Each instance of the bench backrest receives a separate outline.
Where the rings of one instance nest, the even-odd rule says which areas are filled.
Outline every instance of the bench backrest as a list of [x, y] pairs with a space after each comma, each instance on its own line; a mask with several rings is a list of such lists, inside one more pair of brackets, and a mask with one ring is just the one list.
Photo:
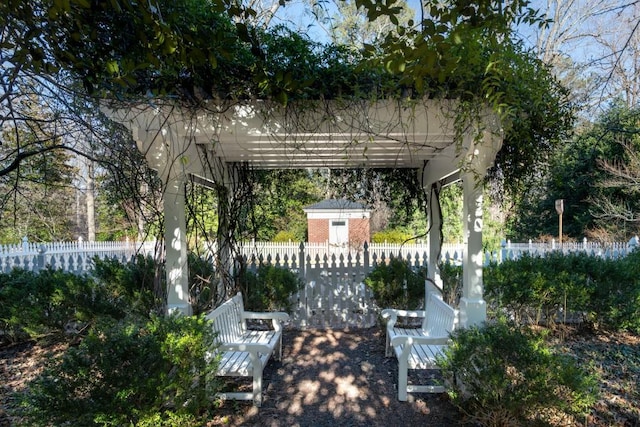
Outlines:
[[454, 328], [456, 316], [456, 311], [444, 301], [442, 299], [437, 293], [429, 293], [425, 311], [425, 317], [422, 326], [422, 328], [428, 336], [445, 336], [452, 332]]
[[244, 308], [243, 301], [241, 293], [237, 293], [234, 297], [226, 301], [207, 315], [206, 318], [213, 321], [213, 328], [218, 334], [216, 340], [219, 342], [235, 342], [246, 332], [246, 324], [243, 316]]

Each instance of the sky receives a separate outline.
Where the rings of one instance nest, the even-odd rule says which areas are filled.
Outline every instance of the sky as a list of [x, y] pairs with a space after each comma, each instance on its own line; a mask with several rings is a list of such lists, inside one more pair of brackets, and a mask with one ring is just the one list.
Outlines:
[[[308, 35], [313, 40], [325, 43], [330, 42], [330, 37], [327, 29], [322, 27], [312, 15], [309, 10], [308, 2], [304, 0], [293, 0], [286, 3], [286, 7], [280, 8], [273, 23], [280, 23], [288, 25], [294, 28], [300, 29]], [[416, 22], [419, 18], [417, 12], [420, 7], [420, 0], [407, 0], [409, 5], [416, 13]], [[336, 11], [333, 0], [328, 0], [322, 3], [331, 11]]]

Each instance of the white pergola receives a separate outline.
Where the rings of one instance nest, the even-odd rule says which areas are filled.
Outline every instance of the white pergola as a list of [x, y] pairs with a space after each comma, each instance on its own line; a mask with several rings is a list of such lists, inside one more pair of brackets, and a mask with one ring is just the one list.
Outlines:
[[[464, 199], [464, 232], [466, 247], [463, 260], [463, 294], [459, 305], [461, 326], [480, 323], [486, 319], [486, 306], [483, 296], [482, 268], [483, 264], [482, 235], [482, 181], [503, 143], [499, 119], [487, 109], [476, 121], [455, 126], [455, 101], [424, 100], [420, 101], [307, 101], [285, 106], [261, 101], [231, 102], [211, 102], [196, 110], [175, 105], [138, 105], [125, 108], [104, 108], [111, 118], [129, 128], [138, 147], [152, 167], [157, 170], [165, 186], [164, 195], [166, 257], [169, 309], [190, 313], [188, 285], [185, 203], [185, 182], [193, 178], [203, 185], [231, 185], [234, 179], [231, 164], [246, 163], [257, 169], [308, 168], [415, 168], [426, 193], [433, 199], [435, 189], [456, 181], [462, 180]], [[429, 275], [435, 283], [441, 283], [437, 267], [437, 258], [441, 244], [439, 233], [429, 233]], [[429, 230], [440, 230], [440, 209], [430, 209]]]

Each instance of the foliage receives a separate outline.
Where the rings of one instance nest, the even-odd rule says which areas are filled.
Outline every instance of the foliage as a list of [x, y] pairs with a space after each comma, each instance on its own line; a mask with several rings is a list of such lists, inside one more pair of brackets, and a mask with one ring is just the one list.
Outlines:
[[638, 251], [634, 251], [626, 257], [615, 260], [606, 259], [583, 253], [575, 253], [564, 255], [560, 253], [547, 254], [546, 257], [525, 255], [516, 260], [505, 260], [499, 264], [492, 264], [484, 269], [485, 297], [492, 309], [506, 314], [519, 324], [541, 323], [553, 324], [558, 321], [573, 321], [572, 317], [578, 316], [578, 320], [589, 321], [593, 326], [615, 330], [627, 330], [640, 333], [640, 282], [638, 278]]
[[640, 250], [636, 249], [625, 257], [618, 260], [602, 260], [592, 267], [599, 273], [600, 280], [595, 284], [589, 306], [590, 319], [595, 325], [607, 329], [629, 331], [640, 334]]
[[301, 241], [296, 239], [296, 237], [295, 233], [288, 231], [279, 231], [274, 237], [273, 241], [276, 242], [292, 242]]
[[[368, 46], [371, 67], [382, 62], [389, 71], [400, 76], [398, 87], [418, 97], [458, 99], [461, 107], [453, 113], [460, 127], [458, 136], [479, 116], [479, 107], [488, 104], [501, 119], [504, 127], [504, 142], [492, 171], [493, 177], [502, 177], [506, 191], [516, 195], [539, 164], [543, 164], [548, 154], [562, 141], [572, 124], [572, 110], [565, 90], [546, 66], [524, 47], [512, 30], [512, 24], [545, 25], [526, 1], [513, 1], [506, 7], [502, 1], [486, 0], [475, 3], [473, 7], [466, 2], [442, 2], [429, 0], [421, 3], [429, 13], [419, 25], [407, 28], [396, 37], [390, 34], [380, 46]], [[372, 17], [385, 13], [376, 2], [362, 1]]]
[[364, 281], [367, 286], [372, 289], [375, 301], [378, 307], [385, 308], [408, 309], [417, 309], [424, 306], [425, 284], [426, 272], [422, 269], [418, 271], [413, 271], [410, 265], [400, 258], [393, 257], [386, 263], [379, 263], [369, 274]]
[[415, 12], [405, 0], [396, 2], [396, 6], [400, 9], [396, 17], [392, 18], [385, 16], [380, 16], [371, 21], [367, 18], [365, 9], [354, 0], [343, 0], [335, 3], [336, 11], [329, 17], [322, 3], [314, 4], [313, 12], [319, 14], [319, 19], [322, 23], [330, 28], [330, 36], [335, 44], [346, 46], [355, 51], [361, 50], [365, 44], [375, 44], [381, 42], [388, 33], [398, 31], [398, 28], [406, 26], [413, 20]]
[[470, 419], [483, 425], [493, 426], [506, 425], [530, 425], [535, 422], [544, 423], [546, 417], [563, 413], [579, 415], [585, 413], [597, 399], [597, 379], [573, 359], [554, 352], [545, 343], [543, 337], [529, 329], [517, 327], [503, 320], [496, 323], [455, 330], [452, 335], [453, 343], [446, 351], [446, 357], [438, 360], [443, 374], [451, 386], [449, 394], [453, 401]]
[[156, 298], [156, 263], [152, 258], [139, 255], [131, 263], [123, 264], [115, 259], [108, 258], [104, 259], [95, 258], [92, 276], [77, 275], [59, 270], [47, 269], [36, 272], [14, 269], [10, 273], [0, 274], [0, 301], [4, 309], [0, 317], [0, 327], [6, 333], [5, 337], [13, 341], [34, 338], [50, 333], [71, 332], [76, 333], [104, 316], [120, 320], [128, 313], [136, 313], [142, 316], [148, 316], [151, 312], [159, 313], [164, 310], [163, 299]]
[[115, 259], [107, 258], [103, 259], [95, 258], [92, 272], [98, 282], [103, 285], [114, 298], [119, 300], [122, 304], [126, 304], [130, 312], [146, 316], [151, 312], [162, 313], [164, 309], [165, 294], [166, 290], [163, 284], [164, 276], [163, 271], [158, 270], [159, 266], [151, 256], [144, 256], [138, 253], [131, 262], [124, 264]]
[[487, 300], [507, 311], [517, 322], [538, 324], [542, 321], [553, 324], [560, 314], [579, 313], [587, 310], [594, 288], [601, 285], [598, 281], [599, 277], [594, 267], [599, 260], [586, 254], [574, 254], [550, 253], [543, 257], [526, 254], [516, 260], [505, 260], [499, 264], [493, 264], [485, 270], [485, 288]]
[[252, 210], [247, 213], [246, 226], [240, 228], [244, 229], [245, 237], [252, 237], [258, 240], [271, 240], [278, 234], [282, 232], [284, 236], [292, 236], [291, 241], [306, 241], [307, 229], [307, 219], [303, 208], [321, 200], [321, 191], [319, 186], [317, 173], [304, 170], [273, 170], [269, 171], [252, 171], [251, 181], [254, 188], [251, 195]]
[[223, 292], [220, 292], [220, 283], [215, 271], [214, 262], [211, 256], [199, 256], [193, 252], [188, 252], [189, 280], [190, 302], [194, 316], [206, 312], [217, 306], [223, 301], [225, 296]]
[[[139, 241], [147, 240], [148, 236], [161, 236], [162, 210], [158, 207], [162, 206], [162, 185], [156, 171], [151, 170], [129, 133], [121, 126], [115, 124], [102, 115], [98, 115], [91, 130], [96, 135], [90, 148], [100, 166], [96, 184], [98, 192], [96, 199], [97, 235], [109, 239], [122, 235], [133, 236]], [[191, 202], [193, 198], [188, 198], [187, 203]], [[99, 106], [94, 105], [95, 110]]]
[[36, 273], [19, 269], [14, 269], [8, 273], [0, 274], [0, 304], [3, 308], [0, 317], [0, 328], [4, 333], [1, 340], [18, 341], [37, 338], [47, 334], [64, 332], [69, 327], [73, 332], [77, 325], [84, 326], [93, 322], [102, 315], [121, 319], [125, 314], [124, 307], [115, 304], [112, 295], [88, 276], [80, 276], [58, 270], [47, 269]]
[[[614, 176], [602, 166], [604, 162], [614, 165], [631, 166], [631, 158], [623, 147], [630, 147], [633, 153], [638, 151], [637, 125], [638, 111], [615, 105], [597, 118], [595, 123], [581, 130], [550, 158], [548, 170], [542, 169], [540, 180], [523, 193], [523, 197], [518, 199], [514, 213], [509, 219], [513, 237], [519, 239], [535, 238], [543, 234], [558, 235], [558, 216], [555, 210], [555, 200], [564, 199], [563, 232], [576, 238], [586, 235], [598, 228], [607, 233], [610, 240], [626, 239], [629, 234], [638, 231], [633, 222], [628, 220], [640, 209], [635, 200], [633, 180], [618, 181], [618, 185], [606, 185]], [[626, 208], [612, 210], [615, 205]], [[626, 176], [633, 172], [626, 170]]]
[[303, 283], [296, 273], [288, 269], [266, 264], [261, 264], [255, 273], [246, 270], [239, 279], [239, 284], [242, 290], [246, 310], [251, 311], [291, 311], [291, 305], [290, 296], [302, 288]]
[[[25, 235], [32, 241], [73, 240], [74, 232], [72, 221], [76, 194], [72, 186], [73, 175], [78, 171], [71, 165], [69, 154], [52, 148], [61, 143], [62, 136], [57, 127], [51, 123], [55, 122], [58, 112], [52, 111], [51, 100], [46, 98], [50, 92], [43, 89], [39, 95], [25, 95], [13, 101], [22, 107], [19, 112], [10, 113], [15, 117], [16, 126], [12, 127], [5, 125], [1, 126], [0, 167], [5, 173], [0, 175], [0, 241], [10, 243], [18, 241]], [[12, 168], [11, 162], [19, 153], [24, 156], [18, 168]], [[39, 122], [39, 126], [29, 126], [25, 117], [30, 117]], [[21, 90], [28, 94], [34, 89], [18, 85]], [[9, 115], [9, 109], [0, 105], [0, 109], [3, 115]], [[28, 156], [26, 155], [40, 150], [38, 155]], [[1, 125], [5, 119], [0, 118]]]
[[52, 362], [44, 372], [31, 383], [23, 403], [25, 414], [31, 423], [38, 426], [44, 423], [86, 425], [137, 425], [139, 420], [144, 424], [167, 413], [169, 418], [180, 422], [201, 416], [210, 405], [208, 385], [216, 368], [215, 360], [209, 363], [206, 356], [213, 347], [213, 330], [204, 317], [190, 317], [176, 315], [167, 317], [153, 317], [149, 320], [133, 316], [120, 321], [104, 318], [95, 325], [79, 346], [69, 348], [61, 360]]
[[462, 295], [463, 285], [463, 269], [461, 265], [456, 265], [453, 263], [447, 261], [439, 263], [440, 278], [441, 277], [443, 284], [443, 299], [450, 305], [454, 307], [458, 306], [459, 299]]
[[374, 233], [371, 239], [373, 243], [396, 243], [401, 244], [409, 241], [413, 236], [401, 230], [397, 229], [388, 229]]

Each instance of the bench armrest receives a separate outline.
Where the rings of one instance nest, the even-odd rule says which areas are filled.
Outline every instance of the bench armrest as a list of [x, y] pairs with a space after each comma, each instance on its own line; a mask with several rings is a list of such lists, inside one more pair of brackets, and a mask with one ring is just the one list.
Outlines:
[[239, 351], [253, 353], [257, 353], [268, 354], [273, 350], [268, 345], [256, 343], [221, 343], [217, 348], [218, 351]]
[[387, 328], [388, 330], [392, 329], [395, 325], [398, 317], [425, 318], [425, 310], [409, 310], [389, 309], [385, 309], [380, 313], [384, 319], [388, 319], [387, 324]]
[[272, 320], [272, 323], [274, 330], [278, 331], [282, 330], [282, 322], [289, 320], [289, 315], [284, 312], [246, 312], [246, 311], [242, 313], [243, 320], [249, 319]]
[[414, 345], [447, 345], [451, 344], [452, 340], [449, 336], [437, 336], [431, 337], [423, 336], [397, 335], [391, 338], [391, 345], [396, 346], [401, 345], [406, 346], [409, 348]]

